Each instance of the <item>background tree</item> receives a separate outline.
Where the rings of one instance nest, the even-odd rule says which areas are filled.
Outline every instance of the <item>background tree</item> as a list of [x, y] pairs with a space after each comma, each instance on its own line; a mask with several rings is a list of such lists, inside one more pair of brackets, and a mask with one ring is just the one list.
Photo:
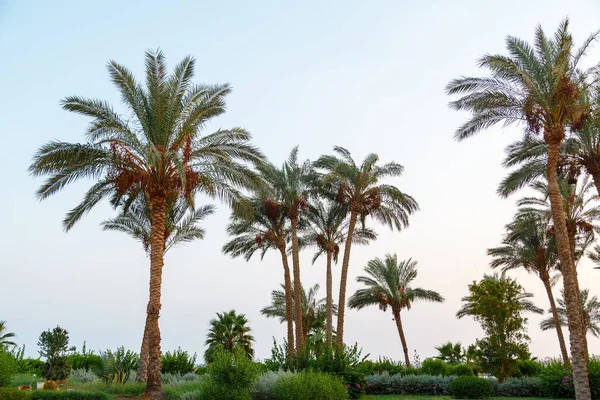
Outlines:
[[514, 280], [503, 275], [487, 275], [479, 282], [474, 282], [469, 285], [469, 295], [462, 298], [463, 306], [457, 313], [457, 317], [472, 316], [481, 326], [485, 334], [485, 338], [476, 340], [478, 353], [483, 370], [492, 374], [501, 382], [516, 371], [519, 359], [529, 359], [528, 343], [529, 339], [526, 333], [527, 318], [523, 317], [523, 312], [532, 312], [540, 315], [543, 311], [532, 303], [530, 299], [534, 296], [526, 291]]
[[356, 281], [363, 284], [367, 287], [358, 290], [349, 298], [349, 307], [359, 309], [376, 304], [382, 311], [386, 311], [388, 306], [391, 308], [403, 348], [406, 367], [410, 367], [410, 363], [407, 344], [401, 320], [401, 313], [402, 309], [410, 310], [414, 301], [444, 302], [444, 298], [437, 292], [420, 288], [414, 288], [410, 286], [418, 274], [416, 266], [417, 262], [411, 259], [399, 261], [396, 254], [389, 254], [383, 259], [377, 258], [369, 261], [364, 270], [368, 276], [359, 276]]
[[254, 357], [254, 350], [251, 343], [254, 342], [254, 338], [250, 333], [251, 330], [248, 325], [248, 321], [244, 314], [237, 314], [234, 309], [228, 312], [217, 313], [217, 318], [211, 320], [206, 342], [205, 343], [208, 347], [204, 354], [204, 358], [207, 363], [212, 362], [219, 349], [223, 349], [234, 354], [236, 350], [243, 351], [246, 356], [250, 358]]
[[[584, 317], [585, 326], [586, 333], [590, 333], [595, 337], [600, 337], [600, 302], [596, 296], [590, 296], [589, 289], [582, 289], [580, 296]], [[566, 306], [564, 296], [564, 292], [562, 298], [559, 298], [557, 302], [558, 303], [557, 310], [560, 325], [566, 325], [567, 321]], [[541, 329], [545, 331], [546, 330], [555, 329], [555, 326], [549, 323], [550, 318], [545, 318], [540, 324]]]
[[241, 128], [222, 130], [201, 137], [202, 129], [208, 121], [225, 112], [225, 97], [231, 90], [230, 85], [192, 85], [195, 59], [187, 57], [176, 66], [172, 74], [168, 76], [165, 58], [161, 51], [148, 51], [145, 58], [146, 70], [146, 88], [142, 87], [128, 69], [113, 61], [108, 64], [109, 73], [131, 115], [126, 117], [119, 115], [107, 102], [73, 96], [65, 98], [62, 103], [64, 109], [93, 118], [87, 133], [87, 143], [77, 144], [54, 141], [43, 145], [34, 156], [30, 171], [34, 175], [50, 175], [37, 193], [40, 199], [45, 199], [78, 179], [89, 178], [94, 182], [81, 203], [69, 212], [63, 222], [65, 229], [69, 230], [84, 215], [103, 199], [109, 199], [114, 206], [119, 206], [124, 197], [132, 203], [138, 196], [145, 196], [151, 208], [150, 281], [150, 300], [147, 312], [150, 329], [150, 350], [146, 393], [151, 398], [162, 398], [159, 316], [161, 305], [161, 289], [165, 242], [164, 237], [167, 204], [183, 196], [193, 209], [195, 192], [226, 201], [233, 207], [240, 207], [238, 189], [256, 184], [255, 174], [241, 162], [258, 162], [263, 158], [260, 152], [249, 143], [250, 135]]
[[42, 376], [48, 380], [65, 380], [70, 374], [70, 368], [68, 360], [68, 354], [75, 349], [69, 346], [69, 337], [68, 332], [58, 326], [52, 330], [42, 332], [37, 344], [40, 348], [39, 352], [40, 356], [46, 359], [42, 372]]
[[8, 331], [6, 327], [6, 321], [0, 321], [0, 347], [7, 348], [10, 346], [13, 347], [17, 346], [17, 344], [11, 340], [17, 337], [14, 333]]
[[315, 162], [315, 166], [325, 171], [322, 183], [336, 194], [335, 199], [341, 205], [347, 208], [350, 215], [349, 219], [341, 271], [338, 318], [337, 322], [336, 339], [338, 348], [342, 348], [343, 342], [346, 295], [346, 290], [351, 249], [356, 223], [359, 217], [364, 230], [366, 219], [369, 215], [392, 229], [400, 230], [407, 227], [409, 215], [418, 210], [418, 204], [412, 197], [404, 193], [394, 186], [382, 182], [385, 178], [400, 176], [404, 169], [402, 165], [394, 162], [378, 165], [379, 157], [375, 154], [368, 154], [361, 165], [356, 164], [348, 150], [338, 146], [334, 147], [335, 155], [326, 155], [321, 157]]
[[440, 346], [435, 348], [438, 352], [438, 356], [434, 357], [439, 359], [449, 364], [457, 364], [461, 363], [464, 359], [463, 349], [460, 343], [446, 342]]
[[479, 66], [489, 69], [491, 77], [462, 77], [451, 81], [446, 88], [448, 95], [461, 95], [462, 97], [450, 103], [451, 108], [471, 112], [471, 118], [457, 130], [455, 137], [460, 141], [502, 121], [505, 125], [525, 122], [525, 137], [542, 135], [547, 147], [546, 173], [558, 251], [563, 271], [563, 280], [569, 315], [569, 328], [576, 395], [577, 399], [591, 399], [584, 345], [584, 336], [581, 332], [582, 317], [577, 295], [575, 267], [570, 251], [567, 229], [557, 174], [560, 149], [568, 131], [580, 130], [589, 114], [589, 105], [581, 101], [580, 94], [585, 83], [586, 76], [576, 69], [578, 64], [591, 42], [595, 40], [597, 33], [590, 36], [579, 50], [573, 49], [573, 40], [568, 28], [568, 20], [564, 20], [553, 37], [547, 37], [541, 27], [536, 28], [534, 46], [516, 37], [508, 36], [505, 41], [509, 56], [487, 54], [480, 59]]

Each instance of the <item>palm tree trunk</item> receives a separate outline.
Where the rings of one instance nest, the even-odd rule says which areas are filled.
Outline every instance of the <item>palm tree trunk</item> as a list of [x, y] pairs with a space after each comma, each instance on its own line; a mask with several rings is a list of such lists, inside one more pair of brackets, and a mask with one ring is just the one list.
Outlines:
[[292, 249], [293, 274], [294, 278], [293, 284], [294, 288], [294, 309], [296, 332], [296, 350], [298, 357], [303, 354], [304, 345], [303, 341], [304, 335], [302, 315], [302, 290], [300, 274], [299, 249], [297, 233], [297, 219], [291, 219]]
[[152, 213], [151, 218], [152, 222], [151, 233], [151, 257], [150, 276], [150, 298], [147, 310], [149, 344], [149, 351], [148, 372], [146, 389], [146, 393], [150, 399], [163, 399], [163, 392], [161, 378], [161, 339], [158, 321], [161, 307], [161, 298], [162, 270], [164, 263], [164, 252], [165, 242], [164, 237], [165, 231], [166, 201], [164, 197], [159, 197], [151, 199]]
[[[576, 288], [577, 300], [581, 306], [581, 315], [583, 320], [584, 316], [583, 305], [581, 304], [580, 291], [578, 280], [577, 266], [575, 262], [576, 258], [575, 254], [576, 248], [576, 240], [577, 228], [575, 224], [571, 224], [567, 223], [567, 231], [569, 235], [569, 239], [571, 248], [571, 252], [572, 258], [574, 262], [574, 270], [575, 282]], [[584, 352], [586, 360], [589, 360], [589, 354], [587, 338], [587, 330], [584, 323], [581, 326], [582, 334], [583, 338]]]
[[332, 323], [333, 318], [332, 279], [332, 252], [328, 251], [327, 253], [326, 292], [327, 290], [326, 297], [326, 342], [330, 347], [332, 344]]
[[149, 359], [149, 319], [147, 316], [145, 324], [142, 343], [140, 353], [136, 378], [136, 382], [147, 382], [147, 370]]
[[336, 341], [337, 346], [340, 350], [343, 346], [344, 322], [346, 299], [346, 289], [350, 256], [352, 240], [358, 214], [354, 211], [351, 211], [350, 219], [347, 233], [341, 272], [341, 276], [339, 292], [338, 308]]
[[[565, 213], [563, 207], [562, 198], [558, 182], [557, 169], [560, 143], [564, 137], [564, 127], [551, 127], [551, 129], [562, 129], [562, 135], [555, 132], [543, 132], [548, 145], [548, 160], [547, 168], [548, 190], [554, 225], [556, 243], [562, 267], [564, 290], [567, 311], [569, 333], [572, 361], [574, 386], [577, 400], [591, 400], [583, 338], [581, 332], [582, 318], [580, 305], [577, 301], [575, 268], [570, 249]], [[559, 140], [550, 136], [558, 136]]]
[[292, 360], [294, 355], [294, 331], [293, 333], [294, 325], [293, 308], [292, 287], [291, 278], [285, 244], [279, 247], [282, 259], [283, 269], [284, 267], [284, 284], [286, 303], [285, 305], [286, 309], [287, 333], [287, 354], [288, 360]]
[[393, 313], [397, 328], [403, 348], [404, 355], [405, 361], [405, 367], [407, 368], [411, 367], [409, 359], [408, 349], [405, 336], [404, 333], [400, 315], [400, 310], [395, 309], [394, 308]]
[[547, 293], [551, 308], [556, 330], [557, 334], [563, 362], [567, 367], [570, 366], [570, 363], [561, 324], [557, 311], [554, 297], [552, 291], [550, 280], [547, 272], [541, 276], [543, 283]]
[[587, 168], [587, 170], [590, 174], [597, 190], [599, 197], [600, 195], [600, 168]]

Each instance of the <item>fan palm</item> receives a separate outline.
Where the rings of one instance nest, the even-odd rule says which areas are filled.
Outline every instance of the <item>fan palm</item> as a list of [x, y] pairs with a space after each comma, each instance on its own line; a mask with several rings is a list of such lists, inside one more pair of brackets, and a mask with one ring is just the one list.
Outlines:
[[591, 42], [595, 40], [597, 33], [590, 36], [579, 50], [574, 50], [572, 37], [568, 29], [568, 20], [563, 20], [553, 38], [549, 38], [539, 26], [536, 30], [534, 46], [518, 38], [507, 36], [506, 44], [509, 55], [485, 55], [478, 64], [490, 70], [491, 77], [462, 77], [451, 81], [446, 88], [447, 94], [463, 96], [450, 104], [452, 109], [470, 111], [472, 117], [457, 130], [455, 137], [459, 140], [463, 140], [501, 121], [506, 125], [514, 123], [526, 123], [526, 137], [542, 134], [547, 147], [547, 157], [546, 172], [558, 251], [563, 270], [563, 279], [569, 313], [569, 327], [576, 393], [578, 400], [591, 398], [587, 376], [586, 358], [580, 329], [582, 318], [577, 297], [575, 266], [569, 250], [569, 241], [558, 181], [557, 171], [561, 144], [565, 139], [567, 131], [577, 131], [582, 127], [588, 114], [589, 106], [580, 101], [580, 94], [585, 83], [585, 74], [580, 73], [576, 66]]
[[326, 155], [321, 157], [315, 162], [315, 166], [324, 170], [323, 184], [331, 188], [337, 193], [335, 197], [338, 203], [348, 209], [350, 215], [346, 237], [341, 272], [336, 338], [338, 349], [343, 346], [344, 325], [347, 281], [351, 247], [358, 218], [360, 218], [363, 228], [365, 228], [366, 217], [370, 216], [394, 229], [400, 230], [407, 227], [409, 223], [409, 215], [418, 210], [418, 203], [411, 197], [392, 185], [381, 183], [384, 178], [399, 176], [403, 173], [403, 166], [393, 161], [379, 166], [379, 157], [375, 154], [369, 154], [360, 165], [356, 164], [349, 151], [341, 147], [334, 147], [335, 155]]
[[[299, 248], [315, 247], [316, 251], [312, 259], [313, 264], [322, 255], [326, 255], [326, 340], [328, 344], [332, 345], [333, 315], [332, 262], [337, 263], [341, 243], [345, 241], [348, 225], [346, 209], [337, 203], [327, 202], [317, 199], [310, 204], [306, 214], [307, 224], [299, 241]], [[365, 244], [377, 237], [373, 230], [367, 228], [355, 230], [352, 240], [357, 244]]]
[[[192, 210], [184, 199], [180, 198], [167, 205], [165, 224], [165, 253], [172, 247], [198, 239], [204, 239], [205, 230], [197, 225], [205, 217], [214, 213], [214, 206], [204, 206]], [[142, 243], [144, 249], [149, 256], [150, 249], [152, 220], [151, 222], [151, 211], [144, 196], [140, 196], [117, 217], [105, 221], [101, 224], [104, 230], [113, 230], [125, 233]], [[149, 357], [149, 337], [150, 321], [146, 319], [138, 366], [136, 381], [145, 383], [147, 379], [147, 369]]]
[[558, 257], [554, 239], [549, 233], [549, 223], [547, 219], [534, 212], [521, 212], [506, 228], [506, 232], [500, 247], [488, 249], [488, 255], [493, 257], [490, 264], [492, 268], [501, 268], [503, 273], [515, 269], [522, 269], [538, 276], [544, 285], [548, 298], [556, 327], [559, 344], [564, 363], [568, 365], [569, 361], [566, 345], [557, 312], [556, 305], [552, 289], [551, 275], [558, 267]]
[[85, 195], [83, 201], [69, 212], [63, 222], [65, 230], [71, 229], [76, 222], [102, 200], [108, 198], [114, 206], [119, 206], [125, 198], [131, 203], [139, 196], [146, 196], [151, 209], [150, 278], [150, 301], [147, 312], [150, 323], [150, 353], [146, 391], [150, 398], [162, 398], [159, 316], [161, 305], [161, 285], [165, 242], [164, 237], [167, 204], [182, 196], [193, 207], [194, 194], [198, 192], [223, 200], [238, 208], [239, 188], [255, 184], [255, 174], [240, 161], [258, 162], [263, 158], [259, 151], [249, 143], [250, 135], [243, 129], [220, 130], [212, 134], [200, 136], [207, 121], [225, 112], [225, 97], [231, 90], [230, 85], [192, 85], [194, 59], [188, 56], [176, 66], [172, 74], [168, 76], [165, 58], [160, 51], [147, 51], [146, 56], [146, 88], [141, 85], [127, 68], [113, 61], [108, 64], [110, 75], [131, 115], [121, 116], [107, 102], [73, 96], [65, 98], [62, 103], [64, 109], [93, 118], [87, 133], [87, 142], [82, 144], [53, 141], [42, 146], [35, 155], [30, 170], [33, 175], [50, 175], [37, 192], [39, 199], [45, 199], [78, 179], [91, 178], [94, 183]]
[[253, 211], [250, 217], [233, 213], [227, 228], [227, 234], [233, 238], [223, 246], [222, 252], [233, 257], [243, 256], [248, 262], [258, 250], [261, 255], [261, 260], [269, 250], [276, 250], [280, 252], [284, 274], [284, 285], [287, 328], [287, 350], [288, 360], [294, 356], [294, 324], [292, 284], [288, 260], [287, 248], [290, 238], [290, 231], [286, 223], [285, 214], [273, 212], [272, 201], [257, 196], [247, 199], [246, 203], [251, 205]]
[[208, 347], [204, 354], [205, 361], [208, 363], [212, 362], [215, 354], [219, 348], [233, 353], [236, 349], [240, 349], [251, 359], [254, 355], [254, 351], [252, 345], [254, 338], [250, 333], [251, 329], [248, 326], [248, 321], [244, 314], [237, 314], [234, 309], [228, 312], [217, 313], [217, 318], [211, 320], [206, 342], [205, 343]]
[[[304, 343], [311, 335], [323, 331], [325, 327], [327, 309], [326, 304], [326, 298], [318, 298], [318, 292], [320, 288], [320, 284], [316, 284], [310, 288], [307, 293], [302, 286], [302, 310]], [[284, 285], [281, 285], [283, 290], [274, 290], [271, 294], [271, 304], [261, 310], [261, 314], [271, 318], [278, 318], [282, 324], [287, 321], [285, 289]], [[337, 307], [334, 303], [332, 306], [332, 313], [337, 314]]]
[[438, 356], [434, 357], [439, 359], [449, 364], [457, 364], [462, 362], [465, 357], [463, 353], [463, 349], [460, 343], [453, 344], [452, 342], [447, 342], [438, 347], [434, 347], [438, 352]]
[[[589, 289], [583, 289], [580, 294], [581, 304], [583, 310], [585, 331], [590, 333], [595, 337], [600, 337], [600, 300], [595, 296], [590, 297]], [[564, 297], [564, 292], [563, 297], [557, 300], [558, 304], [557, 308], [560, 324], [565, 326], [567, 323], [567, 316], [566, 305]], [[552, 318], [545, 318], [540, 324], [541, 329], [544, 330], [555, 329]]]
[[298, 148], [295, 147], [282, 167], [278, 167], [268, 162], [260, 163], [257, 168], [266, 185], [264, 192], [266, 198], [265, 205], [267, 213], [277, 216], [281, 213], [290, 223], [291, 246], [293, 273], [294, 295], [294, 319], [296, 330], [296, 351], [301, 355], [304, 349], [303, 336], [303, 327], [301, 303], [301, 284], [298, 237], [298, 224], [302, 222], [301, 218], [308, 205], [309, 198], [314, 190], [315, 176], [311, 163], [307, 161], [302, 163], [298, 163]]
[[399, 261], [397, 255], [387, 254], [384, 259], [376, 258], [370, 261], [364, 269], [368, 276], [359, 276], [356, 281], [363, 284], [367, 287], [357, 290], [349, 299], [349, 307], [359, 309], [369, 306], [376, 305], [383, 311], [387, 310], [388, 306], [391, 308], [403, 348], [406, 367], [410, 367], [408, 349], [401, 319], [401, 313], [402, 309], [410, 310], [414, 301], [444, 302], [444, 298], [437, 292], [420, 288], [415, 288], [410, 286], [418, 274], [417, 267], [417, 262], [411, 259]]
[[6, 325], [6, 321], [0, 321], [0, 347], [17, 346], [17, 344], [11, 340], [17, 336], [13, 333], [7, 331]]

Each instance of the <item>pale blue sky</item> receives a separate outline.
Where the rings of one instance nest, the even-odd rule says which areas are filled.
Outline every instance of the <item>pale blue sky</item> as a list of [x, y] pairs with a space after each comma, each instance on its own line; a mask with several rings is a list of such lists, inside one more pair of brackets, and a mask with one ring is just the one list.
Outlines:
[[[297, 143], [302, 158], [315, 158], [337, 145], [345, 146], [360, 160], [369, 152], [377, 152], [383, 161], [395, 160], [405, 166], [404, 176], [392, 182], [418, 200], [422, 210], [412, 218], [410, 228], [399, 234], [377, 226], [381, 238], [374, 245], [353, 250], [348, 293], [358, 288], [354, 280], [368, 259], [390, 252], [419, 261], [420, 275], [415, 284], [440, 291], [448, 300], [443, 305], [416, 304], [403, 318], [411, 354], [415, 348], [422, 359], [435, 353], [434, 347], [448, 340], [470, 344], [481, 334], [476, 323], [454, 318], [469, 283], [488, 272], [486, 249], [498, 245], [504, 224], [510, 221], [518, 195], [504, 201], [495, 195], [496, 185], [506, 172], [500, 167], [504, 148], [519, 132], [497, 128], [459, 145], [452, 140], [453, 131], [467, 116], [449, 110], [443, 89], [448, 80], [463, 74], [479, 74], [475, 61], [486, 52], [503, 52], [507, 33], [531, 41], [536, 23], [551, 33], [567, 14], [578, 42], [599, 28], [600, 4], [595, 1], [460, 1], [448, 2], [354, 1], [256, 2], [156, 1], [0, 1], [0, 104], [4, 150], [1, 165], [0, 209], [5, 210], [0, 237], [2, 260], [0, 267], [0, 317], [34, 355], [39, 332], [58, 324], [70, 331], [72, 343], [78, 346], [86, 339], [90, 349], [124, 347], [139, 350], [147, 298], [148, 262], [139, 244], [123, 234], [102, 232], [97, 224], [113, 214], [108, 205], [98, 207], [66, 235], [60, 225], [65, 212], [79, 201], [87, 184], [80, 183], [40, 204], [33, 195], [41, 181], [30, 178], [26, 170], [35, 149], [48, 140], [81, 141], [87, 120], [60, 110], [59, 99], [72, 94], [100, 98], [118, 106], [119, 96], [108, 80], [105, 63], [113, 58], [142, 76], [144, 51], [149, 48], [163, 48], [171, 66], [189, 53], [197, 58], [196, 82], [230, 82], [235, 89], [228, 99], [228, 112], [207, 128], [241, 126], [253, 132], [255, 142], [274, 162], [281, 162]], [[254, 332], [258, 358], [269, 357], [273, 336], [284, 337], [284, 326], [260, 316], [259, 309], [268, 304], [271, 292], [283, 278], [276, 255], [247, 263], [220, 255], [229, 210], [222, 206], [206, 221], [207, 239], [171, 251], [165, 260], [162, 323], [163, 351], [180, 347], [201, 354], [209, 319], [217, 312], [233, 308], [247, 314]], [[401, 347], [391, 315], [375, 309], [347, 313], [346, 340], [359, 343], [373, 357], [401, 358]], [[535, 356], [559, 355], [554, 332], [540, 332], [537, 316], [530, 323], [531, 348]], [[324, 281], [324, 267], [310, 264], [311, 253], [302, 254], [302, 275], [305, 285]], [[536, 297], [537, 305], [547, 308], [543, 287], [533, 276], [515, 275]], [[581, 267], [582, 287], [590, 287], [599, 274], [585, 261]], [[590, 60], [600, 61], [600, 43], [590, 53]], [[590, 338], [591, 352], [600, 353], [599, 339]]]

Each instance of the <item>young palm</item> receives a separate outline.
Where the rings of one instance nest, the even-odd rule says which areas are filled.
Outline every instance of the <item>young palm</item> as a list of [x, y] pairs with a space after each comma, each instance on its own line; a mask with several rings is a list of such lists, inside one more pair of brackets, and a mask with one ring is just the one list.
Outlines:
[[465, 357], [463, 353], [463, 349], [460, 343], [447, 342], [440, 346], [435, 348], [438, 352], [438, 356], [434, 357], [439, 359], [449, 364], [458, 364], [462, 362]]
[[[332, 345], [333, 318], [332, 262], [337, 263], [340, 247], [345, 240], [348, 229], [347, 210], [337, 203], [327, 202], [317, 199], [311, 203], [306, 213], [307, 224], [299, 241], [299, 248], [314, 247], [316, 251], [312, 259], [313, 265], [320, 256], [325, 255], [326, 259], [326, 339], [328, 344]], [[377, 236], [373, 230], [367, 228], [355, 230], [352, 239], [355, 244], [366, 244], [371, 240], [375, 240]]]
[[369, 154], [360, 166], [356, 164], [349, 151], [341, 147], [334, 147], [335, 155], [328, 155], [320, 157], [315, 163], [316, 167], [323, 169], [326, 173], [323, 178], [323, 183], [326, 187], [330, 187], [337, 193], [336, 200], [339, 204], [348, 209], [350, 215], [346, 237], [341, 273], [336, 338], [338, 349], [343, 346], [344, 325], [347, 281], [351, 249], [357, 221], [359, 217], [364, 230], [366, 222], [366, 217], [370, 216], [393, 229], [401, 230], [409, 225], [409, 215], [418, 210], [418, 204], [413, 198], [392, 185], [382, 183], [383, 178], [399, 176], [403, 173], [403, 166], [394, 162], [378, 165], [379, 157], [375, 154]]
[[[580, 292], [581, 305], [583, 310], [585, 331], [590, 333], [596, 338], [600, 337], [600, 300], [595, 296], [590, 297], [589, 290], [585, 289]], [[558, 308], [557, 306], [560, 324], [564, 326], [567, 324], [567, 311], [563, 292], [563, 297], [558, 300]], [[548, 318], [543, 320], [540, 324], [541, 329], [544, 330], [555, 329], [552, 318]]]
[[298, 354], [302, 354], [304, 348], [303, 337], [303, 327], [301, 303], [301, 284], [298, 237], [298, 225], [302, 223], [302, 216], [308, 205], [309, 198], [314, 190], [315, 176], [311, 163], [307, 161], [302, 163], [298, 163], [298, 148], [296, 147], [291, 152], [288, 158], [281, 168], [269, 162], [260, 163], [257, 168], [266, 185], [264, 193], [272, 213], [276, 214], [281, 213], [290, 223], [291, 245], [294, 293], [294, 319], [296, 330], [296, 350]]
[[[214, 206], [204, 206], [192, 210], [184, 199], [180, 198], [167, 205], [165, 224], [165, 253], [172, 247], [199, 239], [203, 239], [206, 231], [197, 224], [206, 217], [214, 213]], [[150, 250], [152, 221], [151, 220], [151, 211], [144, 196], [140, 196], [124, 210], [122, 214], [112, 219], [107, 220], [102, 223], [103, 229], [123, 232], [141, 242], [145, 251], [149, 256]], [[150, 321], [147, 317], [145, 325], [136, 379], [137, 382], [146, 382], [149, 357], [149, 339]]]
[[411, 259], [399, 261], [396, 255], [387, 254], [385, 259], [376, 258], [370, 261], [364, 269], [368, 276], [359, 276], [356, 281], [364, 284], [366, 288], [357, 290], [349, 299], [349, 307], [359, 309], [369, 306], [376, 305], [383, 311], [387, 310], [388, 306], [391, 308], [403, 348], [406, 366], [410, 367], [408, 349], [401, 320], [401, 313], [402, 309], [410, 310], [414, 301], [444, 302], [444, 298], [437, 292], [420, 288], [414, 288], [410, 286], [418, 274], [417, 267], [417, 262]]
[[150, 398], [162, 398], [160, 336], [158, 321], [161, 304], [161, 289], [166, 211], [167, 203], [183, 196], [193, 208], [194, 194], [198, 192], [224, 200], [233, 206], [238, 206], [238, 189], [255, 183], [254, 173], [239, 161], [258, 162], [263, 158], [259, 151], [249, 143], [250, 135], [243, 129], [220, 130], [212, 134], [201, 136], [206, 122], [225, 112], [225, 97], [232, 89], [227, 85], [191, 85], [194, 68], [194, 59], [188, 56], [176, 66], [172, 74], [168, 76], [165, 58], [161, 52], [147, 51], [146, 56], [146, 88], [142, 87], [129, 70], [113, 61], [107, 65], [112, 79], [131, 115], [123, 116], [117, 114], [107, 102], [68, 96], [62, 103], [64, 109], [93, 118], [87, 133], [87, 142], [83, 144], [54, 141], [43, 145], [35, 155], [30, 170], [33, 175], [50, 175], [37, 194], [40, 199], [45, 199], [78, 179], [91, 178], [94, 183], [85, 195], [83, 201], [68, 213], [64, 221], [65, 230], [70, 230], [77, 221], [103, 199], [110, 199], [114, 206], [120, 205], [123, 198], [132, 203], [139, 196], [145, 195], [151, 208], [150, 281], [150, 300], [147, 312], [150, 323], [150, 355], [146, 391]]
[[[316, 284], [308, 290], [308, 294], [302, 286], [302, 310], [304, 343], [311, 335], [325, 330], [325, 325], [327, 309], [326, 304], [326, 298], [318, 298], [319, 284]], [[282, 324], [287, 321], [285, 287], [281, 284], [282, 290], [274, 290], [271, 294], [271, 304], [261, 310], [261, 314], [271, 318], [278, 318]], [[337, 314], [337, 307], [334, 303], [332, 307], [332, 313]]]
[[13, 333], [7, 331], [6, 325], [6, 321], [0, 321], [0, 347], [4, 347], [5, 348], [9, 346], [10, 346], [14, 347], [18, 345], [13, 341], [12, 340], [17, 336]]
[[240, 215], [234, 212], [227, 227], [227, 234], [233, 238], [223, 246], [222, 251], [234, 258], [242, 255], [248, 262], [258, 250], [261, 255], [261, 261], [268, 250], [276, 250], [280, 252], [284, 274], [285, 305], [287, 326], [288, 357], [291, 361], [294, 354], [294, 335], [293, 292], [287, 250], [290, 239], [290, 231], [285, 217], [280, 208], [270, 200], [266, 200], [261, 197], [253, 197], [245, 202], [251, 205], [252, 212], [250, 216]]
[[488, 255], [493, 257], [490, 264], [492, 268], [501, 268], [503, 273], [515, 269], [522, 269], [539, 277], [543, 283], [550, 303], [550, 307], [556, 327], [559, 344], [565, 365], [569, 364], [568, 354], [552, 290], [552, 279], [551, 274], [558, 269], [558, 257], [555, 244], [554, 237], [548, 234], [549, 224], [547, 219], [534, 212], [525, 212], [518, 215], [511, 223], [506, 226], [506, 232], [500, 247], [488, 249]]
[[542, 135], [547, 147], [547, 162], [546, 169], [559, 258], [563, 267], [564, 285], [569, 313], [569, 327], [574, 376], [577, 399], [590, 399], [591, 395], [587, 378], [587, 368], [582, 336], [579, 329], [582, 319], [577, 298], [575, 267], [569, 249], [568, 235], [557, 176], [560, 147], [566, 136], [567, 131], [577, 131], [582, 127], [588, 114], [589, 107], [580, 101], [580, 94], [585, 76], [577, 71], [577, 64], [597, 34], [587, 39], [580, 50], [574, 50], [572, 37], [568, 30], [568, 20], [564, 20], [552, 39], [548, 38], [540, 26], [536, 30], [534, 47], [520, 39], [510, 36], [505, 39], [509, 55], [485, 55], [478, 64], [490, 70], [492, 76], [483, 78], [463, 77], [451, 81], [445, 90], [451, 95], [463, 95], [460, 99], [449, 103], [453, 109], [469, 111], [473, 116], [457, 130], [455, 137], [459, 140], [463, 140], [499, 122], [506, 124], [522, 122], [526, 125], [526, 137]]
[[251, 359], [254, 355], [254, 351], [252, 345], [254, 338], [250, 333], [251, 329], [248, 326], [248, 321], [244, 314], [237, 314], [234, 309], [228, 312], [217, 313], [217, 318], [210, 321], [210, 326], [206, 341], [205, 343], [208, 347], [204, 354], [204, 358], [207, 363], [211, 363], [218, 349], [224, 349], [232, 353], [237, 349], [241, 349]]

